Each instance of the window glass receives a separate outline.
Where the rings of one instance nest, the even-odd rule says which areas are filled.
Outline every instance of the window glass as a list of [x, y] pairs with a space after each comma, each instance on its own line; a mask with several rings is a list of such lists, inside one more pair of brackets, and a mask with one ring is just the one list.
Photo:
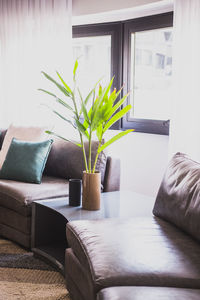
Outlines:
[[168, 27], [168, 28], [157, 29], [132, 33], [131, 34], [131, 76], [130, 80], [131, 84], [131, 92], [130, 101], [133, 106], [133, 109], [130, 115], [130, 118], [152, 119], [157, 120], [165, 120], [170, 119], [170, 102], [171, 98], [172, 74], [172, 28]]
[[74, 60], [78, 58], [79, 66], [77, 75], [79, 87], [82, 92], [84, 98], [88, 93], [98, 80], [102, 78], [101, 82], [103, 85], [108, 84], [111, 78], [111, 37], [109, 34], [104, 36], [95, 36], [87, 37], [73, 38], [73, 54]]

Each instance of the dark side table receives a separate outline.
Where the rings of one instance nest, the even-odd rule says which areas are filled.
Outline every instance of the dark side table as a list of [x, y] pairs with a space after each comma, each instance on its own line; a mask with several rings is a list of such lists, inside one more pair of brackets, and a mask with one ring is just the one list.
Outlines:
[[31, 247], [34, 254], [47, 260], [53, 264], [63, 275], [64, 273], [65, 250], [68, 246], [66, 238], [66, 222], [74, 220], [92, 219], [115, 218], [125, 218], [143, 216], [150, 216], [151, 214], [154, 202], [154, 198], [139, 194], [127, 191], [119, 191], [115, 192], [101, 193], [101, 209], [97, 211], [92, 211], [84, 210], [81, 206], [77, 207], [68, 206], [68, 197], [37, 201], [33, 202], [32, 207], [32, 226]]

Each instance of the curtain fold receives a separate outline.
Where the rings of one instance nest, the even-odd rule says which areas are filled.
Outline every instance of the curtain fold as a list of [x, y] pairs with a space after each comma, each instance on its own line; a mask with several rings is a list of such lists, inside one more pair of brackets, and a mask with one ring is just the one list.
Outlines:
[[43, 107], [40, 104], [48, 101], [44, 94], [38, 91], [38, 88], [44, 88], [48, 87], [47, 83], [41, 75], [42, 70], [54, 76], [57, 69], [66, 78], [71, 77], [72, 63], [72, 34], [71, 15], [72, 5], [71, 0], [0, 0], [0, 127], [4, 127], [13, 122], [24, 124], [34, 123], [39, 125], [48, 122], [52, 115]]
[[200, 161], [200, 0], [174, 0], [174, 26], [173, 57], [173, 72], [174, 94], [173, 101], [174, 103], [170, 129], [169, 147], [170, 151], [170, 156], [179, 151], [188, 154], [193, 158]]

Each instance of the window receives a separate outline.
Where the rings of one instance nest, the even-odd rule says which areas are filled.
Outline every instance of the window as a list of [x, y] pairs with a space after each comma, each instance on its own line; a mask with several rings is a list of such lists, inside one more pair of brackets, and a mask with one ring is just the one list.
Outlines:
[[173, 36], [172, 29], [173, 13], [165, 13], [165, 14], [150, 16], [117, 23], [77, 26], [73, 27], [73, 44], [74, 58], [81, 57], [80, 62], [80, 72], [79, 76], [82, 84], [81, 88], [87, 92], [89, 88], [103, 76], [104, 82], [108, 82], [111, 77], [115, 74], [114, 86], [118, 89], [125, 83], [123, 93], [130, 91], [128, 102], [132, 104], [133, 109], [114, 127], [117, 129], [122, 129], [133, 128], [139, 132], [162, 134], [169, 134], [170, 105], [171, 95], [172, 71], [172, 42]]
[[83, 91], [83, 95], [86, 97], [92, 85], [93, 87], [97, 81], [102, 77], [102, 84], [106, 84], [110, 80], [111, 76], [111, 35], [101, 35], [103, 36], [91, 37], [82, 37], [74, 39], [73, 44], [73, 52], [74, 60], [79, 56], [79, 63], [78, 74], [80, 90]]
[[[120, 89], [122, 80], [122, 49], [118, 46], [121, 42], [122, 38], [122, 24], [111, 23], [113, 24], [99, 24], [79, 26], [73, 26], [73, 52], [74, 60], [78, 57], [80, 57], [79, 62], [79, 72], [78, 76], [80, 83], [80, 88], [86, 95], [88, 92], [100, 78], [103, 78], [101, 82], [107, 84], [115, 74], [113, 85], [116, 89]], [[113, 125], [112, 129], [120, 129], [121, 125], [120, 121]]]
[[124, 27], [124, 80], [126, 84], [126, 91], [130, 91], [129, 101], [132, 105], [132, 109], [123, 120], [122, 125], [123, 128], [135, 128], [137, 131], [142, 132], [162, 134], [169, 134], [170, 109], [172, 96], [171, 97], [172, 77], [172, 40], [173, 36], [172, 29], [172, 13], [167, 13], [165, 14], [141, 18], [125, 22]]

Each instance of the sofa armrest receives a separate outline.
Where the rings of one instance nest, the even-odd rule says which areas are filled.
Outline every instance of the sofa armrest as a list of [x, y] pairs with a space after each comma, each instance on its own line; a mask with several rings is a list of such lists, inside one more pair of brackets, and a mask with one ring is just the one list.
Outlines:
[[108, 156], [107, 158], [105, 174], [104, 181], [104, 185], [103, 192], [119, 191], [120, 189], [120, 159]]

